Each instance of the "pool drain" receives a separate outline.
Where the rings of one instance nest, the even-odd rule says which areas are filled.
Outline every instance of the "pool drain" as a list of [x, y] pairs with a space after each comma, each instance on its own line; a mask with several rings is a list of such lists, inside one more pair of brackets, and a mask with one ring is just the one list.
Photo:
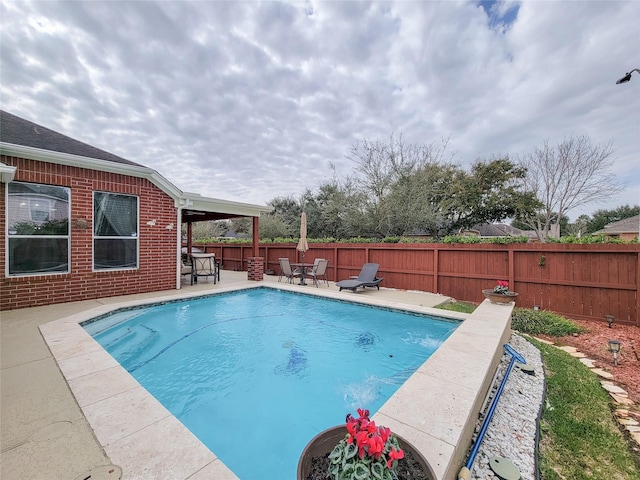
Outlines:
[[80, 475], [73, 480], [120, 480], [122, 477], [122, 470], [119, 466], [113, 465], [104, 465], [91, 469], [91, 470]]

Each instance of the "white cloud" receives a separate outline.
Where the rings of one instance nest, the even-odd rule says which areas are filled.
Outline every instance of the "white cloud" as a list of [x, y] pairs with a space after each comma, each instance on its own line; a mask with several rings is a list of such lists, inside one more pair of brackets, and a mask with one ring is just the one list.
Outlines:
[[593, 204], [571, 215], [640, 202], [640, 74], [623, 86], [614, 82], [627, 71], [640, 66], [638, 57], [640, 1], [498, 2], [490, 16], [475, 2], [184, 2], [1, 2], [3, 27], [0, 38], [2, 109], [155, 169], [184, 190], [222, 198], [257, 203], [314, 188], [331, 176], [330, 162], [344, 175], [354, 166], [344, 158], [355, 141], [402, 134], [406, 143], [430, 144], [448, 136], [457, 161], [465, 166], [481, 156], [524, 154], [547, 140], [554, 143], [568, 136], [587, 134], [595, 144], [615, 143], [614, 173], [628, 188], [608, 204]]

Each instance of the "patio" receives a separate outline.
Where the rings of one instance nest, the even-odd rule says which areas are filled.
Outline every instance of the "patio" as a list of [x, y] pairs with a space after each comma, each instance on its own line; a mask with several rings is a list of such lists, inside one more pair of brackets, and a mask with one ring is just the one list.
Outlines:
[[[236, 478], [218, 459], [147, 394], [117, 365], [96, 366], [94, 356], [110, 357], [75, 339], [79, 329], [77, 322], [120, 304], [144, 303], [154, 299], [196, 295], [211, 291], [258, 286], [260, 282], [248, 282], [246, 272], [223, 271], [221, 283], [203, 282], [195, 286], [184, 285], [183, 289], [78, 302], [2, 312], [1, 325], [1, 385], [2, 457], [0, 475], [3, 479], [86, 478], [86, 474], [101, 466], [120, 465], [125, 479], [140, 478]], [[492, 305], [485, 301], [471, 316], [446, 312], [449, 317], [468, 319], [380, 410], [373, 419], [403, 435], [422, 450], [430, 452], [428, 458], [439, 478], [454, 478], [466, 452], [465, 438], [470, 438], [469, 425], [473, 424], [502, 351], [500, 347], [508, 337], [510, 308]], [[387, 289], [340, 293], [332, 282], [329, 287], [303, 287], [277, 282], [277, 276], [264, 276], [265, 283], [284, 289], [340, 298], [350, 298], [377, 305], [415, 309], [422, 312], [444, 314], [430, 308], [448, 299], [440, 295]], [[127, 392], [140, 393], [131, 409], [117, 407], [119, 394]], [[83, 381], [107, 371], [113, 376], [110, 382], [99, 376], [98, 388], [90, 388]], [[116, 472], [100, 478], [115, 478]], [[40, 326], [55, 320], [41, 331]], [[184, 440], [177, 440], [177, 435], [184, 435]], [[166, 446], [169, 435], [173, 441]]]

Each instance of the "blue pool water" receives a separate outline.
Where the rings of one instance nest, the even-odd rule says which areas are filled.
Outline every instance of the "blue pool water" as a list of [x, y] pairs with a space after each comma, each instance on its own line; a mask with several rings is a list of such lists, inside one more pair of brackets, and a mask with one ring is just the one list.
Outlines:
[[367, 408], [373, 414], [414, 372], [458, 326], [456, 322], [264, 288], [259, 288], [120, 312], [84, 325], [85, 329], [153, 395], [231, 469], [242, 480], [294, 479], [299, 455], [308, 441], [325, 428], [343, 423], [347, 413], [356, 414], [357, 408]]

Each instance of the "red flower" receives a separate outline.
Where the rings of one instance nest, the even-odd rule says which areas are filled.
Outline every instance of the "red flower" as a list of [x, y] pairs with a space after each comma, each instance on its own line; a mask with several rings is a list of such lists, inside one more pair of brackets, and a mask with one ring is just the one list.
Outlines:
[[369, 436], [367, 432], [365, 431], [359, 431], [355, 436], [356, 445], [358, 445], [360, 458], [363, 458], [364, 454], [364, 449], [368, 446], [369, 440]]
[[387, 466], [390, 470], [392, 467], [392, 461], [404, 458], [404, 453], [402, 449], [400, 449], [396, 451], [394, 447], [391, 447], [391, 451], [389, 453], [389, 459], [387, 463]]
[[351, 418], [347, 423], [346, 426], [348, 433], [353, 437], [357, 433], [358, 429], [358, 423], [355, 419]]
[[380, 426], [382, 427], [379, 427], [379, 433], [384, 444], [385, 443], [386, 444], [391, 432], [389, 428], [384, 427]]
[[379, 458], [382, 453], [384, 449], [385, 443], [379, 435], [374, 435], [369, 438], [368, 447], [368, 454], [373, 455], [375, 459]]
[[369, 417], [369, 413], [370, 414], [369, 410], [365, 409], [362, 409], [358, 408], [358, 413], [360, 417], [360, 419], [364, 419], [365, 417], [368, 421]]

